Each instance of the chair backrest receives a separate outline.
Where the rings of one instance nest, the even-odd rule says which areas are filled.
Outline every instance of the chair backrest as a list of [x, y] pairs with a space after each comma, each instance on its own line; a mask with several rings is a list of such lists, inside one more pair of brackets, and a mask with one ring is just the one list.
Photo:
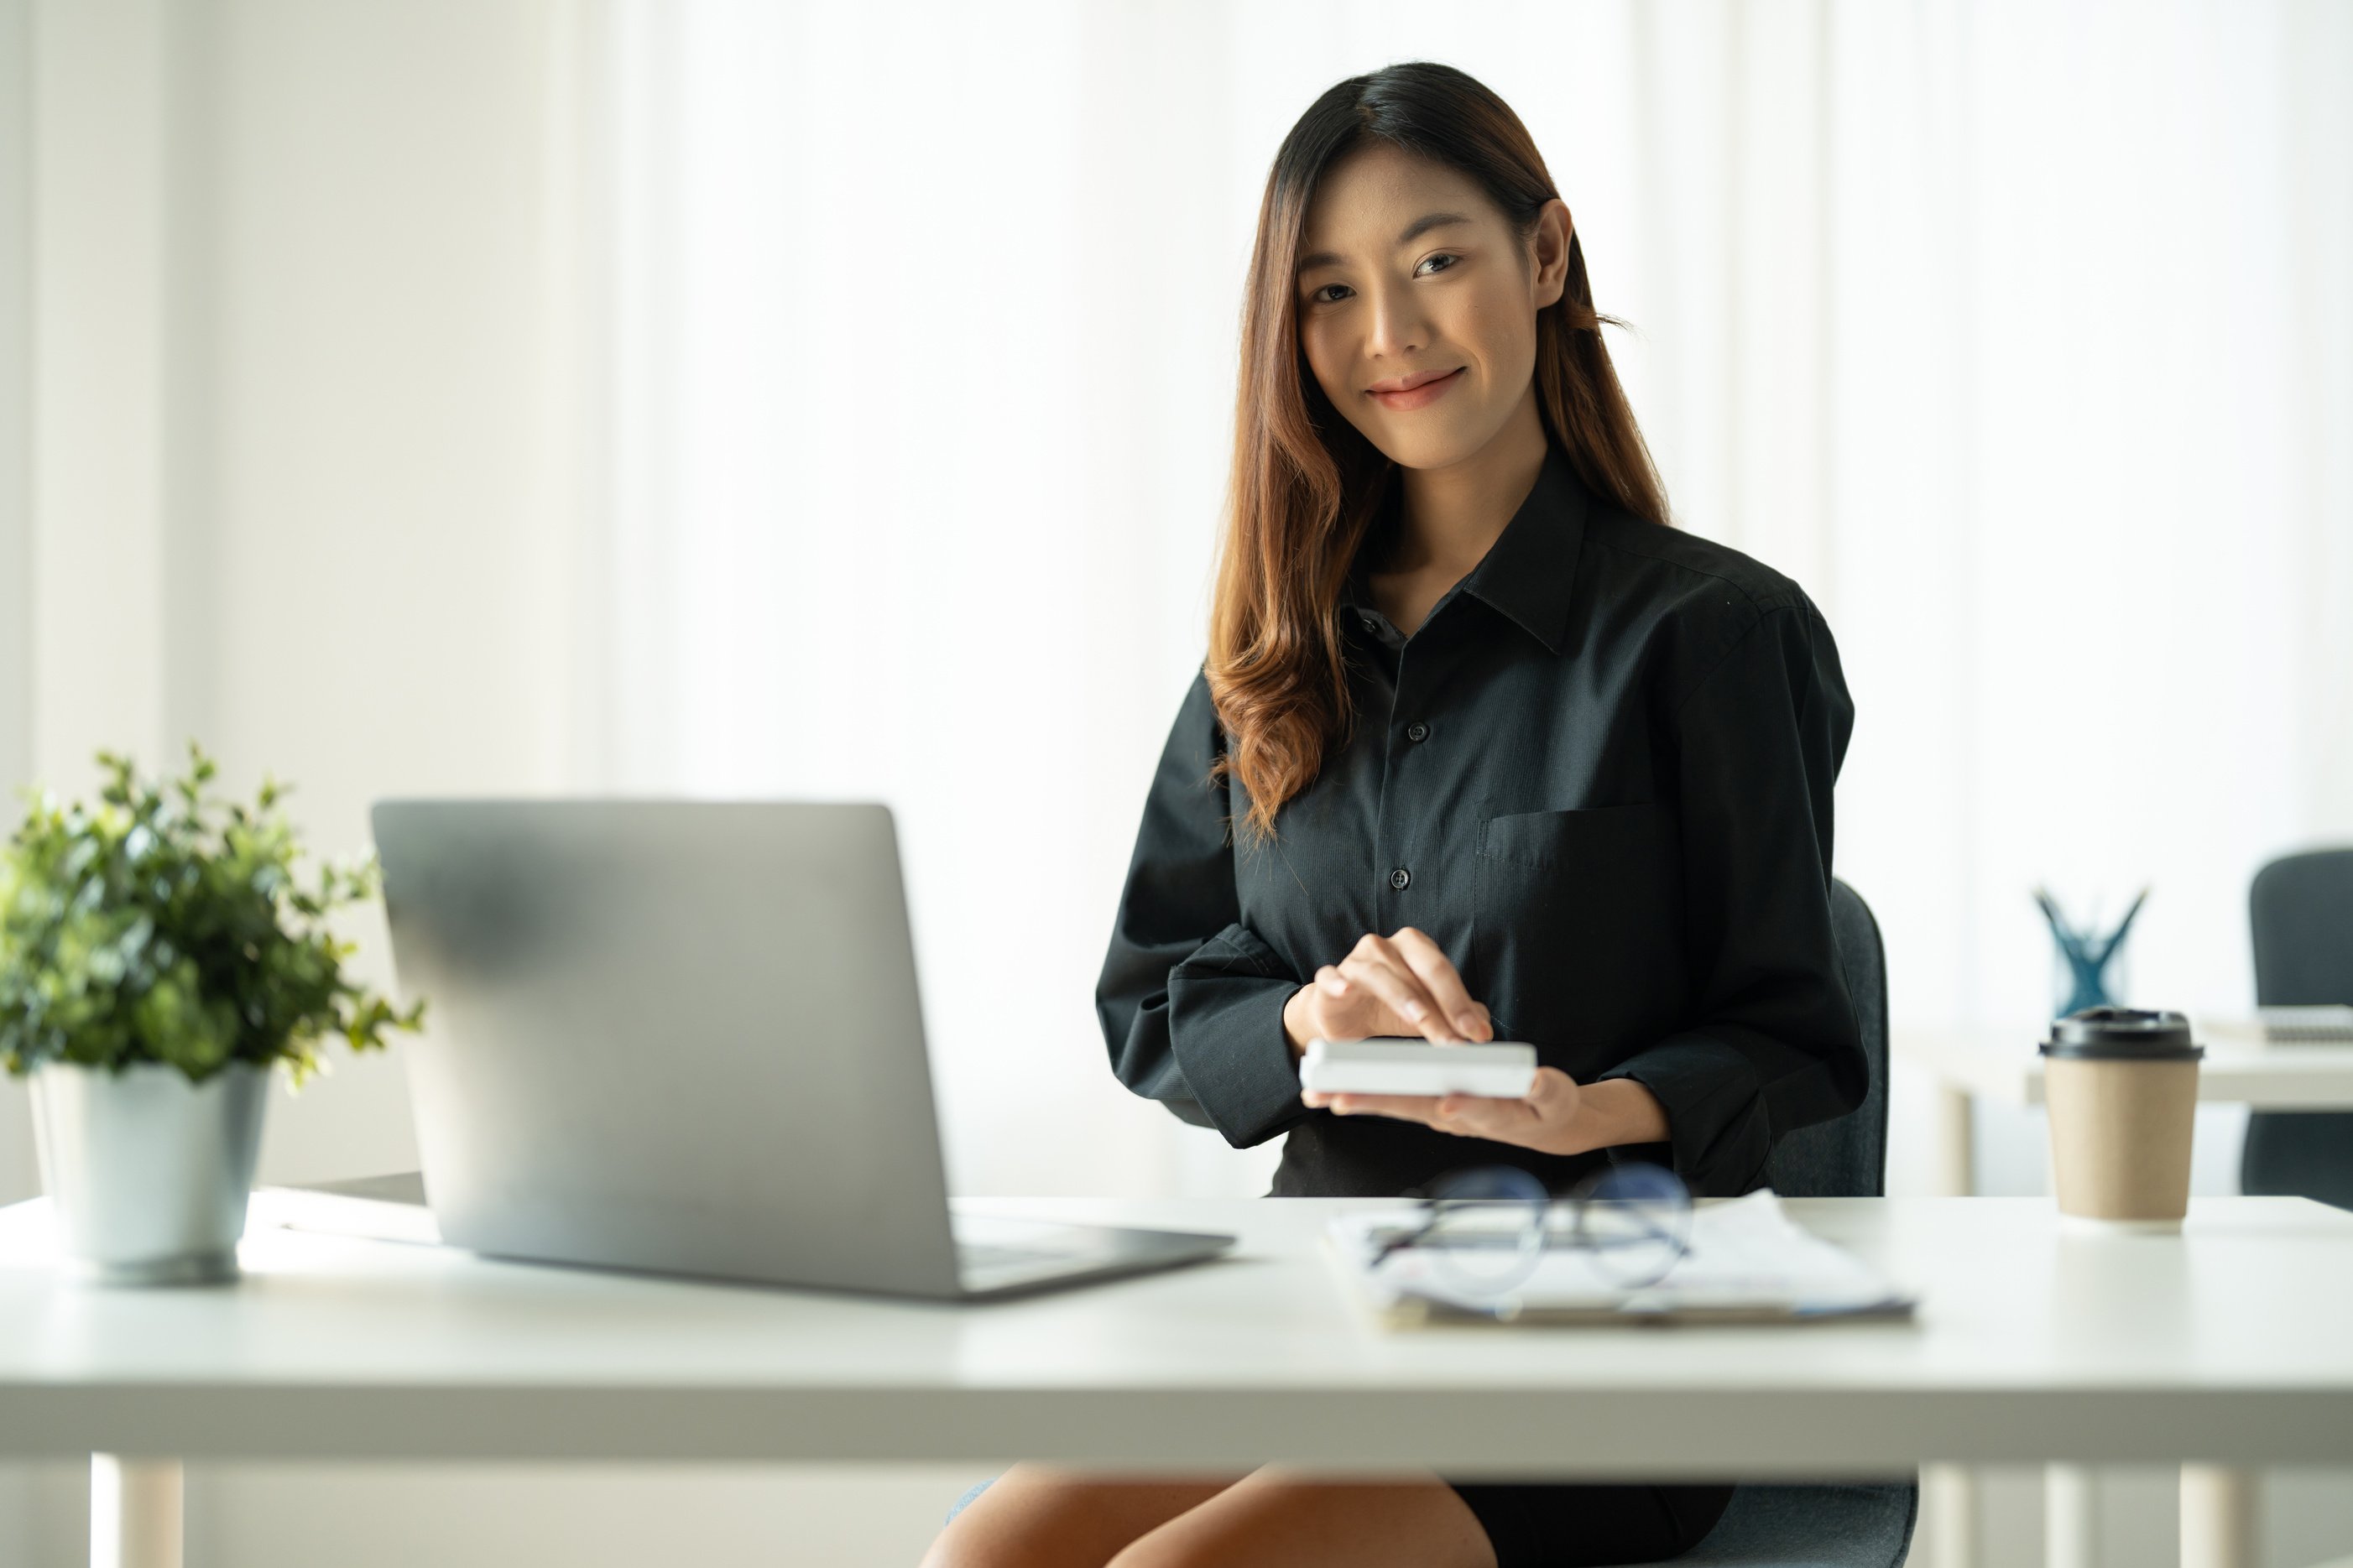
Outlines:
[[1848, 884], [1834, 879], [1830, 889], [1834, 939], [1861, 1029], [1870, 1075], [1865, 1099], [1854, 1111], [1829, 1121], [1794, 1129], [1781, 1135], [1766, 1164], [1766, 1181], [1778, 1194], [1789, 1197], [1883, 1196], [1887, 1130], [1888, 1013], [1883, 943], [1876, 921], [1864, 900]]
[[2249, 909], [2258, 1005], [2311, 1005], [2353, 1003], [2353, 847], [2295, 854], [2274, 860], [2260, 869], [2250, 887]]
[[[2274, 860], [2260, 869], [2250, 887], [2249, 910], [2258, 1005], [2315, 1005], [2353, 1003], [2353, 847], [2298, 853]], [[2251, 1195], [2297, 1195], [2353, 1210], [2353, 1112], [2258, 1110], [2249, 1117], [2241, 1156], [2241, 1191]]]

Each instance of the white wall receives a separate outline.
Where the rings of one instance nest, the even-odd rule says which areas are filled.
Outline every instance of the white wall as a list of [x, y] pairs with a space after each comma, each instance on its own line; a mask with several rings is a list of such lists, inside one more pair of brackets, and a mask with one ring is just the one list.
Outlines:
[[[268, 768], [298, 785], [290, 805], [319, 850], [365, 848], [368, 801], [396, 792], [554, 791], [579, 775], [572, 679], [581, 447], [579, 291], [595, 283], [579, 240], [586, 7], [556, 1], [0, 0], [0, 756], [5, 777], [85, 791], [96, 745], [133, 748], [150, 767], [195, 732], [242, 793]], [[226, 1466], [193, 1468], [187, 1506], [191, 1565], [703, 1562], [912, 1563], [966, 1472]], [[263, 1181], [364, 1173], [414, 1164], [397, 1047], [392, 1058], [339, 1059], [333, 1073], [269, 1108]], [[87, 1560], [83, 1467], [0, 1467], [0, 1562], [56, 1568]], [[0, 1086], [0, 1202], [36, 1190], [21, 1087]], [[361, 921], [369, 971], [386, 978], [380, 933]]]
[[[31, 776], [31, 486], [29, 462], [32, 424], [29, 338], [31, 309], [31, 121], [29, 93], [30, 0], [0, 0], [0, 778], [9, 789]], [[0, 1202], [33, 1190], [34, 1167], [20, 1092], [12, 1085], [0, 1088]], [[0, 808], [0, 823], [14, 824], [18, 811], [13, 794]]]
[[[97, 746], [131, 748], [145, 765], [177, 764], [187, 737], [200, 737], [241, 794], [267, 769], [296, 783], [293, 806], [315, 849], [338, 855], [365, 848], [367, 803], [400, 791], [548, 790], [569, 777], [569, 708], [548, 699], [569, 668], [570, 554], [577, 457], [565, 362], [572, 322], [571, 69], [561, 53], [575, 12], [557, 4], [379, 5], [102, 0], [38, 6], [32, 55], [36, 145], [35, 479], [29, 771], [64, 792], [87, 788]], [[272, 1106], [264, 1179], [398, 1168], [413, 1160], [397, 1058], [339, 1061], [332, 1076]], [[382, 943], [371, 939], [364, 962], [382, 978]]]
[[[955, 1173], [968, 1190], [1259, 1190], [1261, 1160], [1137, 1104], [1109, 1076], [1088, 999], [1150, 769], [1201, 645], [1206, 578], [1228, 456], [1236, 306], [1267, 159], [1301, 106], [1336, 79], [1391, 58], [1434, 58], [1467, 66], [1516, 107], [1577, 215], [1620, 362], [1683, 526], [1749, 550], [1805, 583], [1836, 630], [1859, 715], [1840, 791], [1838, 865], [1883, 920], [1898, 1023], [2005, 1025], [2023, 1047], [2052, 1002], [2051, 944], [2029, 892], [2045, 881], [2075, 910], [2154, 886], [2122, 965], [2131, 1000], [2221, 1013], [2251, 1002], [2244, 889], [2265, 857], [2353, 829], [2353, 649], [2339, 606], [2353, 591], [2353, 332], [2335, 279], [2353, 270], [2353, 186], [2328, 173], [2352, 133], [2353, 11], [2306, 6], [1759, 0], [1747, 4], [1414, 6], [1308, 4], [770, 5], [636, 0], [622, 63], [615, 549], [657, 568], [615, 583], [612, 766], [635, 784], [691, 792], [879, 795], [900, 811]], [[2039, 1125], [1989, 1114], [1984, 1163], [1995, 1191], [2040, 1188]], [[2229, 1191], [2238, 1118], [2225, 1110], [2200, 1126], [2200, 1191]], [[1892, 1178], [1902, 1191], [1924, 1176], [1919, 1096], [1903, 1092]], [[1029, 934], [1018, 964], [976, 933], [997, 924]]]

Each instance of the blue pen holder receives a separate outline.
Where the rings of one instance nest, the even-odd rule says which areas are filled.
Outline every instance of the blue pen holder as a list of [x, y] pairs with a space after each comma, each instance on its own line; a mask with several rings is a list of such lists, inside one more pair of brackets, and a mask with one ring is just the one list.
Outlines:
[[2080, 926], [2069, 921], [2047, 890], [2038, 888], [2033, 894], [2056, 943], [2060, 979], [2053, 1017], [2063, 1017], [2088, 1007], [2121, 1005], [2120, 953], [2124, 942], [2149, 892], [2145, 887], [2137, 896], [2113, 931], [2102, 936], [2089, 922]]

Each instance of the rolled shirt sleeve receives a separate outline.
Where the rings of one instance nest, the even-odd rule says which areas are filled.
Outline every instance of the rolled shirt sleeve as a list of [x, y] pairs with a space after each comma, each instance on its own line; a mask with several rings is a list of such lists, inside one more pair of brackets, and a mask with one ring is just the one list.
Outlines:
[[1831, 634], [1812, 603], [1793, 588], [1782, 602], [1767, 604], [1675, 707], [1672, 725], [1694, 1005], [1689, 1024], [1599, 1076], [1635, 1079], [1651, 1091], [1666, 1110], [1672, 1165], [1695, 1194], [1729, 1195], [1754, 1188], [1779, 1134], [1853, 1110], [1868, 1089], [1868, 1062], [1835, 946], [1830, 902], [1833, 833], [1832, 790], [1854, 718]]
[[1114, 1074], [1132, 1091], [1158, 1100], [1188, 1123], [1214, 1127], [1235, 1148], [1261, 1143], [1307, 1115], [1282, 1016], [1284, 1004], [1303, 982], [1240, 918], [1228, 817], [1231, 798], [1225, 780], [1208, 772], [1224, 742], [1205, 675], [1198, 674], [1184, 698], [1150, 787], [1094, 998]]

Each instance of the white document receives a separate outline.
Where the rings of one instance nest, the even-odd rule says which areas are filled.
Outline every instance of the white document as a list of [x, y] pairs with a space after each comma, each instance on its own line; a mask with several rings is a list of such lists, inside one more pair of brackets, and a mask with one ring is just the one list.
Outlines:
[[1408, 1246], [1374, 1263], [1381, 1241], [1420, 1225], [1426, 1212], [1410, 1208], [1348, 1213], [1330, 1222], [1329, 1239], [1369, 1304], [1399, 1325], [1461, 1315], [1505, 1321], [1608, 1322], [1795, 1321], [1830, 1317], [1907, 1315], [1916, 1300], [1852, 1253], [1795, 1224], [1769, 1190], [1694, 1206], [1686, 1251], [1657, 1283], [1629, 1289], [1597, 1268], [1591, 1250], [1565, 1245], [1561, 1235], [1536, 1258], [1530, 1275], [1505, 1297], [1475, 1291], [1452, 1277], [1434, 1248]]

